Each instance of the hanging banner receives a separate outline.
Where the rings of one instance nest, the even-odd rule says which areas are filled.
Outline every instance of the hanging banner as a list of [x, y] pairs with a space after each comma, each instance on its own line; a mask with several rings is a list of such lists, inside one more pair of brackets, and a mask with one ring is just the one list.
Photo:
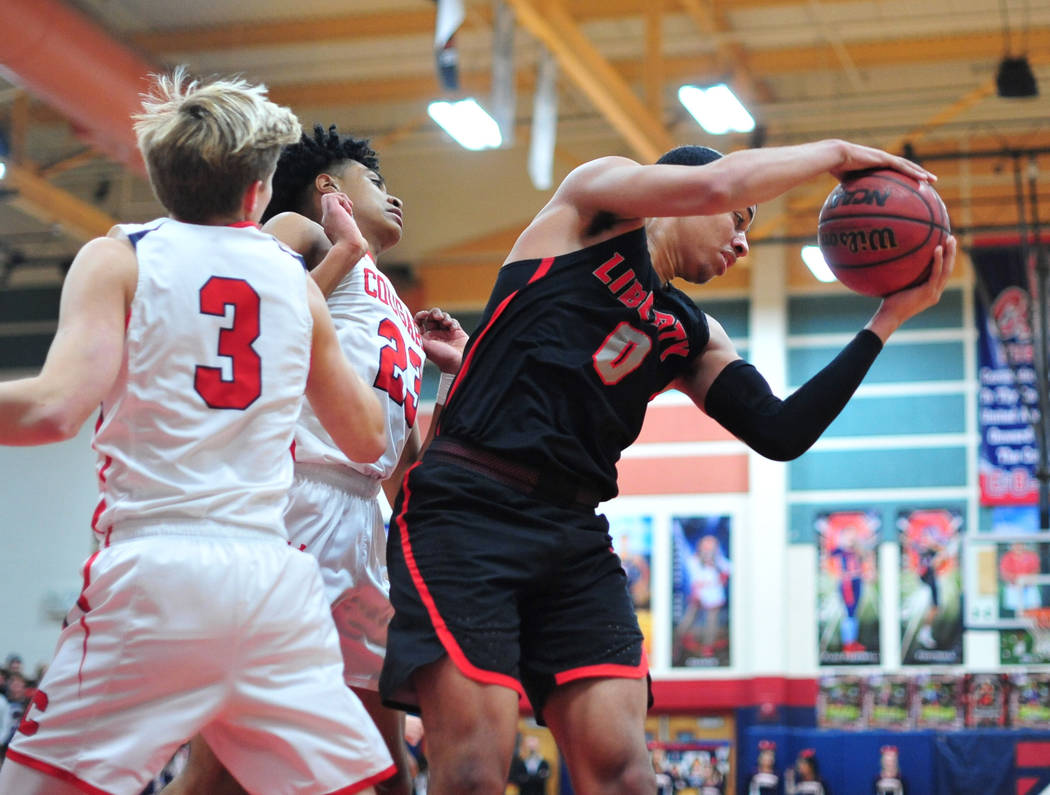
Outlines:
[[492, 116], [499, 126], [503, 147], [513, 147], [515, 138], [516, 92], [516, 84], [513, 47], [514, 43], [515, 17], [513, 9], [503, 0], [494, 0], [493, 11], [492, 49], [490, 109]]
[[727, 516], [672, 517], [673, 542], [672, 649], [672, 666], [695, 667], [721, 667], [730, 665], [730, 548], [731, 518]]
[[880, 663], [880, 607], [876, 551], [881, 520], [879, 512], [850, 510], [818, 514], [815, 524], [819, 540], [818, 614], [819, 664], [824, 665], [870, 665]]
[[959, 664], [963, 663], [962, 644], [963, 628], [962, 585], [960, 557], [962, 517], [960, 511], [945, 509], [920, 509], [899, 512], [897, 522], [900, 535], [901, 557], [900, 592], [901, 652], [903, 664]]
[[1034, 504], [1038, 502], [1038, 483], [1034, 476], [1039, 456], [1037, 437], [1033, 426], [1039, 416], [1028, 270], [1017, 247], [975, 248], [971, 254], [977, 278], [987, 293], [988, 307], [979, 295], [975, 303], [978, 334], [978, 425], [980, 433], [978, 460], [981, 504], [989, 506]]
[[434, 42], [438, 76], [442, 86], [447, 91], [459, 91], [458, 65], [458, 52], [455, 45], [454, 35], [466, 17], [462, 0], [435, 0], [437, 7], [435, 25], [435, 38]]
[[538, 190], [548, 190], [553, 184], [553, 169], [558, 117], [557, 72], [557, 61], [549, 52], [545, 51], [540, 55], [538, 62], [530, 142], [527, 164], [528, 173], [534, 187]]

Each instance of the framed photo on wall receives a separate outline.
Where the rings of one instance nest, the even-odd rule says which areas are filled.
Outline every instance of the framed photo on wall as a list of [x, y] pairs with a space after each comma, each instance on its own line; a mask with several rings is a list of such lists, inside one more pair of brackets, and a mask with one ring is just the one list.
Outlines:
[[732, 573], [730, 554], [731, 516], [672, 516], [671, 521], [673, 545], [672, 558], [672, 649], [671, 664], [675, 667], [724, 667], [730, 664], [730, 584]]
[[961, 664], [963, 660], [963, 595], [961, 569], [962, 515], [958, 510], [937, 508], [898, 511], [897, 520], [901, 552], [900, 593], [901, 653], [903, 665]]
[[820, 665], [871, 665], [880, 663], [880, 608], [877, 549], [882, 521], [880, 512], [873, 510], [845, 510], [818, 514], [815, 520], [818, 542], [817, 609]]

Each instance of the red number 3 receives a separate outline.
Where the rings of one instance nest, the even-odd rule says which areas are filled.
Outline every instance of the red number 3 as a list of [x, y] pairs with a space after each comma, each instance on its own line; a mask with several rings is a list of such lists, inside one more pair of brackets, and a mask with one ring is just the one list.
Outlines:
[[[379, 323], [378, 334], [390, 341], [391, 345], [383, 347], [374, 386], [387, 392], [393, 401], [404, 407], [404, 416], [409, 429], [414, 425], [418, 407], [418, 397], [421, 387], [422, 359], [415, 350], [407, 347], [400, 331], [395, 323], [387, 317]], [[408, 375], [409, 363], [416, 373], [411, 389], [407, 389], [402, 373]]]
[[225, 316], [227, 306], [233, 306], [232, 327], [219, 329], [217, 353], [231, 360], [232, 378], [223, 380], [222, 368], [198, 365], [195, 371], [194, 388], [210, 408], [246, 410], [261, 394], [261, 359], [252, 346], [259, 335], [260, 325], [259, 317], [260, 297], [246, 280], [212, 276], [199, 291], [200, 310], [202, 314]]

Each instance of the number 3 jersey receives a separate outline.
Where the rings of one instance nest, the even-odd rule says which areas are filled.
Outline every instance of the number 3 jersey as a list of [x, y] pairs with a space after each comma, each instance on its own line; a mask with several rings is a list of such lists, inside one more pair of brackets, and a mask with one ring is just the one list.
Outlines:
[[295, 461], [349, 468], [380, 481], [390, 476], [397, 464], [409, 433], [414, 425], [418, 408], [424, 358], [420, 334], [410, 311], [397, 295], [390, 282], [369, 256], [364, 256], [328, 297], [328, 305], [343, 352], [355, 370], [366, 383], [373, 385], [384, 409], [387, 443], [385, 451], [377, 462], [364, 464], [352, 461], [338, 448], [322, 426], [307, 402], [304, 406], [301, 420], [296, 430]]
[[616, 464], [622, 450], [632, 443], [640, 431], [649, 400], [668, 385], [710, 340], [706, 316], [686, 294], [660, 281], [650, 262], [644, 227], [580, 250], [552, 258], [516, 261], [503, 266], [440, 418], [439, 432], [541, 470], [547, 476], [595, 489], [604, 501], [616, 495]]
[[160, 219], [147, 224], [118, 227], [134, 247], [138, 264], [138, 282], [126, 321], [124, 356], [120, 374], [103, 403], [93, 445], [98, 453], [101, 496], [93, 527], [104, 537], [115, 525], [214, 525], [220, 532], [233, 526], [284, 537], [282, 514], [292, 477], [291, 442], [302, 402], [310, 361], [312, 329], [303, 264], [296, 254], [253, 226], [205, 226]]

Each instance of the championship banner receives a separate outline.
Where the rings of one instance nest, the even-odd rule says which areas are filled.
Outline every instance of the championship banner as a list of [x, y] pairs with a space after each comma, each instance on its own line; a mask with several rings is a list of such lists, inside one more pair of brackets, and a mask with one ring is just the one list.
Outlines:
[[1016, 247], [974, 249], [971, 254], [978, 281], [985, 289], [989, 306], [979, 297], [975, 303], [978, 334], [978, 423], [980, 434], [978, 461], [981, 504], [989, 506], [1032, 504], [1038, 502], [1038, 483], [1034, 476], [1040, 453], [1033, 424], [1039, 418], [1037, 380], [1033, 344], [1031, 300], [1028, 288], [1030, 278], [1021, 253]]
[[672, 517], [673, 540], [672, 651], [671, 665], [677, 667], [721, 667], [730, 665], [730, 520], [729, 516], [703, 517]]
[[851, 510], [818, 514], [815, 524], [819, 540], [818, 612], [819, 664], [824, 665], [871, 665], [880, 663], [880, 606], [876, 551], [881, 520], [879, 512]]
[[902, 664], [944, 664], [957, 665], [963, 662], [962, 646], [963, 624], [961, 561], [960, 557], [962, 517], [960, 511], [945, 509], [919, 509], [898, 512], [897, 523], [900, 536], [901, 560], [900, 587], [901, 649]]

